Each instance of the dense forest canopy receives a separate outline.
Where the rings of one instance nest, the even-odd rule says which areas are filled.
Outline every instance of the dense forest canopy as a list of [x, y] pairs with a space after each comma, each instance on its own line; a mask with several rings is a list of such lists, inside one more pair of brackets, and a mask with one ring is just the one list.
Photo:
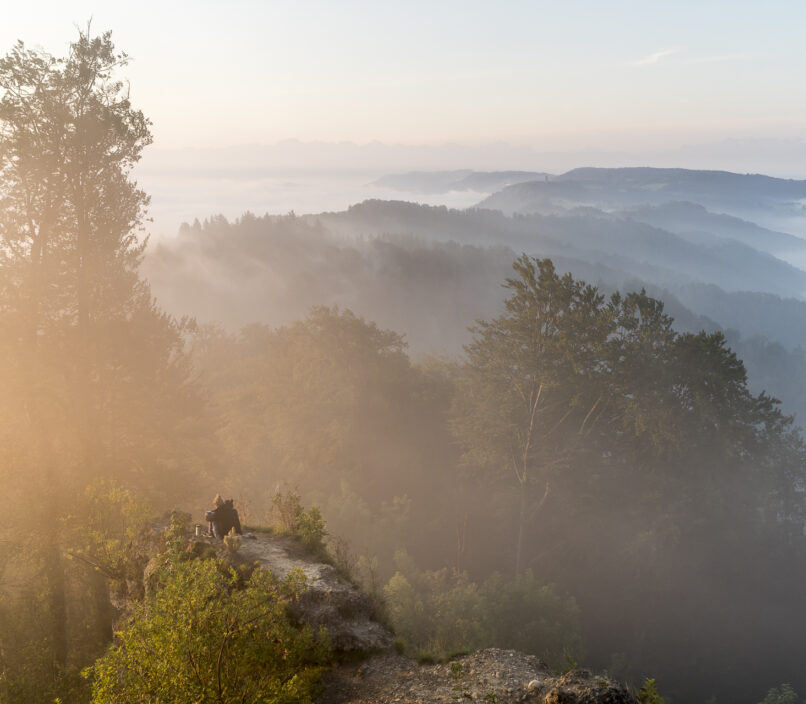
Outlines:
[[[185, 228], [178, 246], [157, 251], [149, 269], [188, 278], [192, 253], [213, 256], [239, 293], [260, 281], [306, 310], [270, 325], [258, 317], [229, 328], [172, 317], [158, 306], [140, 269], [148, 198], [132, 179], [132, 168], [151, 139], [149, 121], [132, 106], [118, 71], [127, 64], [108, 34], [81, 32], [64, 59], [17, 45], [0, 63], [0, 479], [7, 492], [0, 560], [0, 703], [172, 700], [258, 701], [268, 689], [277, 701], [307, 701], [329, 654], [326, 639], [289, 620], [282, 604], [298, 598], [302, 585], [255, 574], [248, 581], [212, 562], [193, 561], [183, 552], [183, 522], [175, 513], [158, 549], [155, 591], [139, 594], [129, 586], [143, 569], [156, 515], [175, 507], [200, 518], [204, 505], [217, 491], [236, 498], [245, 523], [261, 524], [284, 492], [320, 509], [293, 508], [322, 541], [326, 521], [330, 548], [383, 607], [406, 647], [435, 654], [486, 646], [523, 648], [561, 667], [571, 658], [636, 683], [654, 676], [672, 701], [756, 702], [782, 681], [806, 690], [799, 654], [806, 640], [801, 600], [806, 571], [804, 527], [806, 452], [799, 429], [774, 398], [752, 386], [744, 364], [719, 328], [677, 304], [686, 319], [679, 329], [661, 300], [641, 288], [586, 284], [618, 259], [631, 277], [633, 264], [618, 256], [595, 263], [565, 242], [540, 241], [558, 250], [556, 259], [483, 246], [487, 226], [508, 227], [511, 245], [530, 241], [535, 219], [377, 203], [320, 218], [244, 218], [233, 227], [222, 219]], [[483, 310], [463, 340], [451, 339], [443, 357], [411, 356], [403, 333], [346, 306], [358, 281], [399, 319], [419, 310], [434, 340], [450, 333], [432, 313], [437, 304], [454, 307], [453, 322], [472, 323], [481, 282], [504, 293], [482, 297]], [[466, 240], [425, 247], [391, 237], [346, 247], [326, 232], [359, 225], [376, 231], [402, 210], [466, 233]], [[596, 216], [564, 222], [580, 249], [596, 225], [625, 251], [641, 230]], [[258, 255], [293, 251], [319, 262], [293, 282], [272, 279]], [[764, 340], [735, 338], [760, 370], [772, 356], [800, 371], [803, 356]], [[739, 255], [767, 263], [781, 286], [800, 286], [799, 271], [732, 245], [703, 261], [703, 268]], [[133, 606], [114, 638], [109, 587]], [[402, 314], [399, 284], [418, 276]], [[346, 295], [341, 306], [320, 305], [330, 289]], [[679, 248], [690, 262], [701, 249]]]

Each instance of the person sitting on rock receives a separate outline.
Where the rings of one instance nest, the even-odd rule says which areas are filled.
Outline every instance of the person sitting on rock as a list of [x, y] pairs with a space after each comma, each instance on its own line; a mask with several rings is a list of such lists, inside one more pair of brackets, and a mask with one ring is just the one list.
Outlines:
[[212, 533], [216, 538], [223, 539], [233, 528], [238, 535], [242, 535], [242, 530], [239, 518], [238, 512], [233, 505], [233, 499], [223, 500], [220, 494], [217, 494], [213, 501], [214, 509], [206, 511], [205, 517], [210, 524]]

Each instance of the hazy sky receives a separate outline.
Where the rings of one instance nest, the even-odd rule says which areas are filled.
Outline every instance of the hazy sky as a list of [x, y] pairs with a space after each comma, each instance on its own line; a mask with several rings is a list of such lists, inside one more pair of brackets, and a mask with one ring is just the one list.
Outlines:
[[673, 2], [574, 0], [421, 1], [291, 0], [88, 2], [81, 0], [36, 0], [3, 4], [0, 49], [4, 54], [17, 38], [60, 54], [90, 16], [96, 30], [111, 28], [117, 45], [135, 59], [128, 69], [134, 102], [153, 120], [157, 145], [166, 148], [277, 142], [282, 139], [414, 143], [507, 141], [542, 148], [657, 148], [726, 137], [803, 137], [806, 120], [806, 41], [806, 2], [682, 1]]

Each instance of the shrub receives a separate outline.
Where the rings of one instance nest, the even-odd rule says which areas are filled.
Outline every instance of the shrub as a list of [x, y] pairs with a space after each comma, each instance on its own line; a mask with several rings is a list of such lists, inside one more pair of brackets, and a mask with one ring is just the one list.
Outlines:
[[564, 664], [567, 657], [578, 657], [580, 649], [579, 611], [574, 599], [559, 593], [552, 585], [540, 585], [530, 572], [512, 580], [495, 573], [480, 585], [471, 581], [466, 573], [446, 570], [420, 571], [407, 555], [397, 555], [398, 570], [383, 589], [386, 609], [394, 629], [412, 652], [427, 651], [442, 659], [446, 654], [489, 647], [514, 648], [539, 655], [555, 666]]
[[638, 701], [642, 704], [666, 704], [666, 700], [662, 697], [660, 695], [657, 689], [655, 679], [647, 678], [638, 693], [637, 696]]
[[298, 537], [307, 549], [318, 556], [324, 557], [326, 553], [324, 542], [327, 532], [319, 507], [314, 506], [307, 510], [303, 509], [299, 495], [295, 490], [284, 493], [277, 491], [272, 500], [272, 513], [280, 528], [284, 531]]
[[181, 557], [185, 554], [188, 541], [189, 531], [190, 514], [176, 510], [173, 510], [170, 515], [169, 524], [164, 534], [165, 548], [166, 555], [169, 559], [177, 561], [185, 558]]
[[94, 704], [133, 704], [145, 701], [161, 701], [184, 704], [202, 701], [251, 704], [261, 702], [311, 702], [316, 692], [322, 667], [331, 657], [326, 637], [294, 622], [287, 614], [287, 606], [299, 599], [305, 587], [304, 576], [294, 571], [280, 583], [268, 572], [256, 569], [245, 586], [239, 587], [237, 573], [213, 560], [172, 561], [162, 577], [163, 587], [146, 602], [137, 606], [132, 617], [119, 635], [119, 642], [84, 673], [92, 682], [92, 700]]
[[295, 491], [289, 491], [285, 493], [278, 490], [272, 498], [272, 506], [271, 511], [274, 519], [280, 529], [288, 533], [296, 534], [299, 518], [303, 510], [301, 504], [299, 494]]
[[298, 521], [296, 534], [300, 539], [305, 547], [317, 554], [324, 553], [325, 549], [324, 540], [327, 534], [325, 524], [318, 506], [312, 506], [309, 510], [301, 512]]
[[778, 688], [774, 687], [770, 689], [764, 699], [758, 704], [798, 704], [799, 699], [797, 694], [790, 684], [784, 683]]

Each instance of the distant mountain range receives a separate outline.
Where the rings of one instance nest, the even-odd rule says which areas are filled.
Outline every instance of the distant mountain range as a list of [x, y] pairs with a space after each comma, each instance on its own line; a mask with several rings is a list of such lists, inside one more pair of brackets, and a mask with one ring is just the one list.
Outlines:
[[581, 168], [553, 177], [512, 184], [481, 201], [479, 206], [499, 210], [507, 214], [555, 211], [585, 205], [607, 210], [621, 210], [650, 205], [663, 205], [673, 201], [691, 202], [713, 211], [729, 214], [770, 226], [781, 224], [790, 229], [798, 221], [806, 232], [806, 181], [782, 179], [754, 174], [745, 175], [719, 171], [698, 171], [681, 169], [631, 168], [609, 169]]
[[[554, 214], [581, 207], [592, 207], [606, 212], [631, 211], [634, 219], [661, 226], [677, 222], [672, 230], [679, 234], [709, 233], [740, 240], [740, 223], [724, 221], [718, 224], [714, 218], [703, 230], [703, 222], [707, 214], [726, 214], [753, 222], [760, 220], [769, 226], [782, 225], [786, 231], [806, 232], [806, 181], [775, 178], [757, 174], [738, 174], [729, 172], [631, 167], [627, 168], [578, 168], [562, 174], [530, 171], [418, 171], [384, 176], [373, 183], [387, 188], [409, 193], [445, 193], [470, 190], [490, 194], [479, 202], [479, 207], [501, 211], [506, 214], [531, 213]], [[797, 243], [779, 238], [777, 248], [785, 250]], [[655, 216], [646, 209], [650, 206], [664, 206]], [[686, 213], [681, 206], [673, 208], [674, 203], [693, 205]], [[759, 246], [760, 237], [756, 237], [754, 246]]]
[[571, 143], [534, 145], [498, 141], [478, 144], [448, 143], [399, 144], [374, 141], [365, 143], [286, 140], [271, 144], [246, 144], [222, 147], [167, 149], [155, 147], [145, 153], [143, 165], [146, 170], [174, 171], [207, 169], [218, 172], [281, 170], [286, 172], [303, 169], [328, 170], [369, 170], [378, 176], [395, 171], [412, 170], [467, 169], [468, 165], [487, 171], [507, 169], [536, 170], [561, 173], [581, 164], [608, 167], [651, 165], [661, 167], [681, 166], [690, 169], [721, 169], [735, 172], [748, 171], [806, 178], [806, 140], [800, 139], [732, 139], [658, 149], [642, 150], [581, 148]]
[[514, 184], [548, 179], [550, 174], [542, 172], [518, 171], [504, 171], [482, 172], [467, 170], [458, 170], [454, 171], [420, 171], [384, 176], [374, 182], [377, 185], [396, 190], [417, 193], [447, 193], [453, 191], [475, 191], [481, 193], [493, 193]]

